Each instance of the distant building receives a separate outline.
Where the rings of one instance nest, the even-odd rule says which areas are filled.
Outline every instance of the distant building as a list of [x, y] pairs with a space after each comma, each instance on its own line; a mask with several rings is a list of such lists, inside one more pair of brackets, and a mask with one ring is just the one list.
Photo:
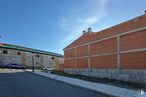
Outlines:
[[63, 55], [51, 52], [44, 51], [36, 49], [29, 48], [25, 47], [19, 46], [8, 44], [0, 43], [0, 65], [6, 65], [10, 63], [22, 64], [23, 65], [27, 68], [32, 68], [32, 62], [34, 62], [35, 69], [36, 68], [40, 68], [44, 67], [48, 66], [46, 67], [51, 67], [57, 69], [59, 64], [63, 64], [64, 62], [64, 57]]
[[65, 64], [60, 65], [61, 69], [68, 73], [79, 74], [89, 76], [93, 76], [103, 78], [108, 78], [121, 80], [137, 82], [146, 84], [146, 13], [143, 15], [130, 20], [114, 26], [98, 32], [92, 32], [91, 28], [88, 29], [88, 31], [83, 31], [83, 35], [73, 42], [66, 47], [64, 49]]

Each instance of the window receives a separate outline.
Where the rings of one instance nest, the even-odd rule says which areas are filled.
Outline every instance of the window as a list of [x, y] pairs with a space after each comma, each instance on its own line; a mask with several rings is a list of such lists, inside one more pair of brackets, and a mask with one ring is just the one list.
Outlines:
[[17, 55], [21, 55], [21, 52], [17, 52]]
[[54, 60], [54, 57], [51, 58]]
[[38, 58], [39, 58], [39, 55], [35, 56]]
[[3, 54], [7, 54], [9, 52], [7, 50], [3, 50]]

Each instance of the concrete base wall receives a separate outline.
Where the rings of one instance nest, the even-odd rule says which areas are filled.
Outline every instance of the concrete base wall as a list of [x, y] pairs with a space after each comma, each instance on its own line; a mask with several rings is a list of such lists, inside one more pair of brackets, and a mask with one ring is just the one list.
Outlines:
[[91, 70], [87, 69], [64, 69], [65, 72], [71, 74], [75, 74], [88, 76], [93, 77], [103, 78], [107, 78], [121, 80], [125, 81], [134, 82], [145, 84], [146, 84], [146, 70], [131, 70], [127, 69], [129, 70], [125, 69], [120, 70], [114, 69], [89, 69]]

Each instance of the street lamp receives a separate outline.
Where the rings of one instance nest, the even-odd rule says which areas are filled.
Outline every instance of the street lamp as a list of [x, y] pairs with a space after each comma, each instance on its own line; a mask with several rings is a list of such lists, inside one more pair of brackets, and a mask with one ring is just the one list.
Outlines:
[[34, 53], [32, 51], [32, 72], [34, 72]]

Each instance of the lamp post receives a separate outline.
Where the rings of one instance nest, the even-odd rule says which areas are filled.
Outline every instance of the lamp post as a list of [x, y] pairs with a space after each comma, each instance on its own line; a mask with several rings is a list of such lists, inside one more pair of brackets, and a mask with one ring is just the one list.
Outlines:
[[34, 53], [32, 53], [32, 72], [34, 72]]

